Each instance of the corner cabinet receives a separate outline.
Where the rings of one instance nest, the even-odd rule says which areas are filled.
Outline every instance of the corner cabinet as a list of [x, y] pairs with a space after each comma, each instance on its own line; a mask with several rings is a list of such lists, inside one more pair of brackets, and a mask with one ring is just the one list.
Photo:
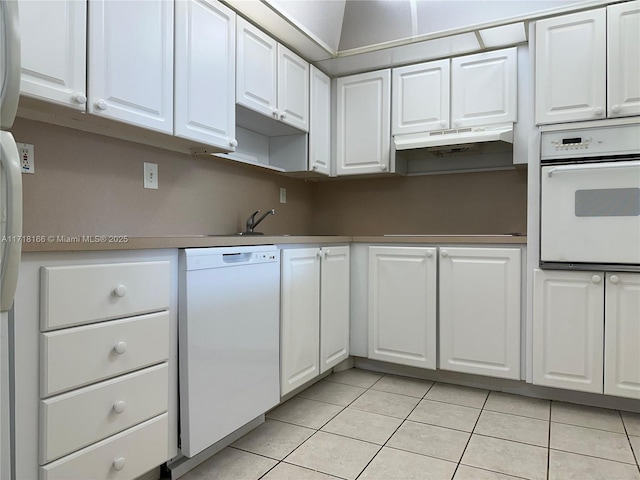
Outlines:
[[173, 68], [174, 15], [173, 2], [158, 0], [138, 2], [117, 2], [106, 0], [94, 0], [89, 4], [89, 34], [88, 71], [89, 89], [88, 112], [97, 115], [173, 135]]
[[536, 120], [538, 124], [600, 119], [640, 114], [640, 71], [637, 67], [640, 50], [640, 2], [634, 1], [613, 5], [603, 8], [536, 21], [536, 55], [535, 66]]
[[85, 111], [87, 101], [86, 74], [86, 23], [87, 1], [54, 2], [19, 0], [19, 19], [21, 39], [21, 94], [28, 96], [53, 102], [80, 110]]
[[176, 136], [200, 142], [217, 147], [224, 151], [234, 150], [237, 143], [235, 131], [235, 61], [236, 15], [233, 11], [214, 0], [183, 0], [175, 3], [175, 111], [174, 131]]
[[521, 250], [514, 248], [476, 248], [442, 247], [440, 251], [439, 296], [439, 334], [440, 369], [520, 380], [521, 273]]
[[640, 336], [640, 274], [616, 273], [534, 270], [533, 384], [640, 399], [640, 352], [637, 347]]
[[385, 173], [390, 171], [390, 119], [391, 97], [391, 69], [378, 71], [338, 78], [336, 82], [337, 109], [336, 130], [336, 161], [337, 175], [352, 175], [356, 174]]
[[282, 248], [281, 256], [281, 395], [285, 395], [308, 382], [349, 356], [349, 246], [325, 246], [321, 248]]
[[368, 325], [368, 358], [406, 365], [432, 369], [436, 368], [436, 358], [437, 248], [426, 247], [371, 246], [369, 250]]

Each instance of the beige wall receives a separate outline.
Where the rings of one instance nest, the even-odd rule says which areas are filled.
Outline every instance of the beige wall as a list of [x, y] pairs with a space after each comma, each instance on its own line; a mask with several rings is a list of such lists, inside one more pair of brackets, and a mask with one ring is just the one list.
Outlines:
[[526, 232], [527, 177], [524, 170], [515, 170], [390, 178], [341, 180], [321, 183], [317, 185], [314, 197], [314, 234], [324, 233], [358, 235], [397, 234], [493, 234], [519, 232]]
[[[335, 179], [314, 183], [215, 159], [191, 156], [108, 137], [18, 118], [12, 130], [17, 142], [35, 144], [35, 175], [23, 175], [24, 217], [24, 234], [61, 235], [125, 234], [133, 236], [215, 234], [230, 234], [241, 230], [248, 215], [257, 209], [276, 208], [277, 214], [265, 220], [258, 230], [273, 234], [335, 234], [358, 235], [394, 233], [433, 234], [489, 234], [526, 231], [526, 174], [523, 170], [391, 178]], [[159, 190], [142, 189], [144, 161], [157, 163], [159, 167]], [[287, 187], [287, 204], [279, 204], [279, 187]]]
[[[276, 208], [277, 214], [265, 220], [258, 228], [266, 233], [311, 234], [312, 186], [302, 181], [211, 158], [195, 157], [117, 139], [19, 118], [12, 129], [16, 142], [35, 144], [35, 175], [23, 175], [24, 234], [66, 235], [125, 234], [135, 236], [206, 234], [231, 234], [243, 229], [247, 216], [257, 209], [266, 210]], [[143, 189], [143, 165], [144, 161], [158, 163], [159, 190]], [[279, 187], [287, 187], [287, 204], [279, 205]]]

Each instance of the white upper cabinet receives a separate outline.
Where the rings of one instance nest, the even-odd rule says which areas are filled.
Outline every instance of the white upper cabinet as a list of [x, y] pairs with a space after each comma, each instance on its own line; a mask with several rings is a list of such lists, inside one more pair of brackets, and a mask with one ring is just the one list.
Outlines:
[[517, 122], [517, 49], [513, 47], [508, 49], [453, 58], [451, 62], [451, 128], [459, 128]]
[[338, 78], [336, 83], [337, 91], [336, 150], [337, 175], [342, 175], [389, 172], [390, 159], [390, 117], [391, 95], [391, 71], [387, 69], [378, 71]]
[[83, 1], [43, 1], [26, 0], [19, 2], [19, 19], [21, 39], [21, 94], [69, 106], [84, 111], [87, 102], [86, 77], [86, 15], [87, 3]]
[[392, 124], [391, 131], [392, 135], [424, 132], [449, 128], [450, 63], [447, 59], [398, 68], [394, 68], [392, 72]]
[[521, 261], [520, 248], [476, 248], [442, 247], [440, 251], [439, 294], [439, 335], [440, 369], [519, 380], [520, 376], [521, 272]]
[[590, 272], [534, 270], [533, 308], [533, 384], [562, 388], [594, 393], [603, 393], [603, 350], [604, 316], [603, 274]]
[[89, 4], [89, 98], [88, 111], [93, 114], [167, 133], [173, 134], [173, 2], [167, 0], [125, 1], [95, 0]]
[[330, 175], [331, 163], [331, 79], [322, 72], [312, 65], [310, 73], [310, 114], [309, 137], [309, 170], [326, 175]]
[[371, 246], [369, 250], [368, 306], [368, 358], [405, 365], [432, 369], [436, 368], [436, 355], [437, 253], [437, 248], [423, 247]]
[[640, 275], [627, 273], [612, 273], [606, 275], [605, 318], [605, 358], [604, 393], [632, 398], [640, 400]]
[[608, 89], [607, 94], [608, 116], [615, 117], [640, 114], [640, 2], [636, 1], [607, 6], [607, 55]]
[[309, 130], [309, 63], [243, 19], [238, 17], [237, 26], [237, 73], [236, 102], [241, 105], [304, 131]]
[[235, 13], [215, 0], [182, 0], [175, 3], [175, 118], [174, 127], [175, 135], [218, 147], [224, 151], [234, 150], [237, 143], [235, 139], [235, 25], [236, 17]]
[[606, 9], [597, 9], [543, 20], [536, 22], [536, 54], [535, 69], [536, 123], [564, 122], [605, 118], [606, 114]]

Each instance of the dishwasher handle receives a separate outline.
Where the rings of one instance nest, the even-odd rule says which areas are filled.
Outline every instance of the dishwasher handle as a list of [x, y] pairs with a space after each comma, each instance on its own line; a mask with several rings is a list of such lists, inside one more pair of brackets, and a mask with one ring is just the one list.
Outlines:
[[240, 253], [226, 253], [222, 255], [222, 261], [226, 264], [233, 264], [246, 263], [250, 262], [253, 258], [253, 253], [249, 252], [242, 252]]

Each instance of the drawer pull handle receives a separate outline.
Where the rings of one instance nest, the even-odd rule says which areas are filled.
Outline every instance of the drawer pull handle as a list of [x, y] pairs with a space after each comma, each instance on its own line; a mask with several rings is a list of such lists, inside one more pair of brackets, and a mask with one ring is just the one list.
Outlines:
[[118, 297], [123, 297], [126, 295], [127, 291], [127, 290], [126, 286], [121, 284], [122, 285], [119, 285], [113, 289], [113, 294]]
[[126, 462], [125, 458], [124, 457], [120, 457], [116, 459], [115, 459], [112, 464], [114, 470], [119, 471], [123, 470], [125, 466]]
[[127, 349], [127, 345], [126, 342], [122, 341], [120, 341], [114, 346], [114, 350], [119, 354], [123, 354], [125, 353]]
[[120, 414], [124, 412], [126, 408], [126, 402], [122, 400], [118, 401], [116, 401], [113, 406], [113, 411], [114, 409], [115, 413]]

